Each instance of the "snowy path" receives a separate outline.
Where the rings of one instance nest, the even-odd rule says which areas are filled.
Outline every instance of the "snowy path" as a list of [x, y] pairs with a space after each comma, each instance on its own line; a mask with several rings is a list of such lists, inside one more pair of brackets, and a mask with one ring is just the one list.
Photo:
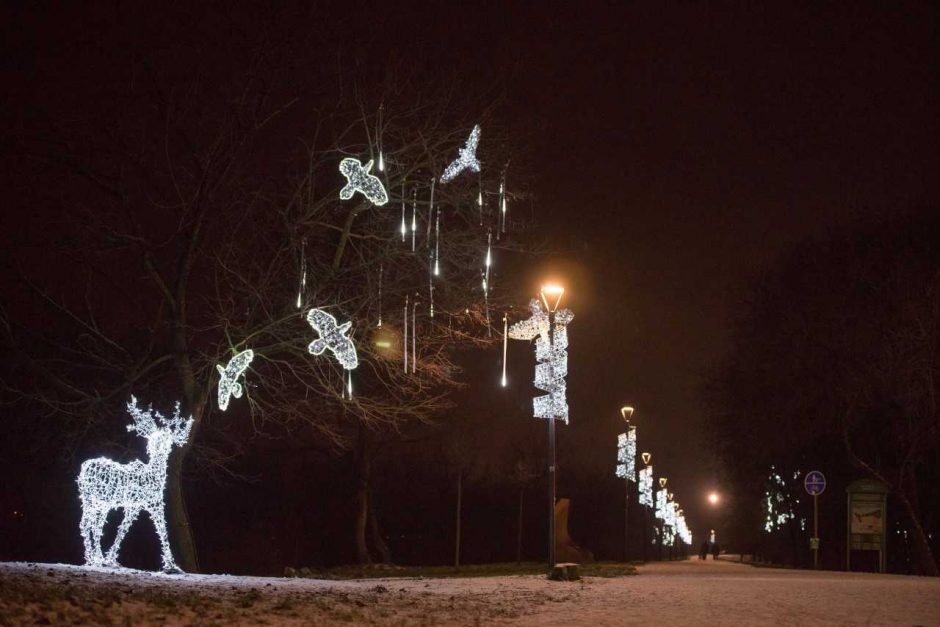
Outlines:
[[388, 624], [647, 625], [815, 625], [823, 624], [892, 625], [940, 625], [940, 580], [908, 577], [755, 568], [733, 562], [695, 561], [656, 563], [640, 568], [641, 576], [609, 579], [589, 578], [582, 582], [551, 582], [536, 576], [441, 579], [395, 579], [339, 581], [199, 575], [167, 576], [131, 571], [89, 571], [74, 566], [35, 564], [0, 564], [0, 625], [39, 624], [225, 624]]

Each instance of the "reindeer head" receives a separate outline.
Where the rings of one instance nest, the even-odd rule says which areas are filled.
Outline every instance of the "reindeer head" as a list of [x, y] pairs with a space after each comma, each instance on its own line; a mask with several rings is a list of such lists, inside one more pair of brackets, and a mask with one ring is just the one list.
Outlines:
[[173, 417], [168, 419], [158, 412], [153, 410], [152, 406], [148, 406], [145, 410], [138, 407], [136, 398], [132, 396], [127, 406], [133, 422], [126, 427], [130, 431], [135, 431], [141, 436], [148, 440], [148, 452], [152, 455], [159, 452], [167, 454], [174, 444], [178, 446], [185, 444], [188, 439], [193, 422], [192, 417], [184, 420], [180, 415], [180, 402], [176, 403]]

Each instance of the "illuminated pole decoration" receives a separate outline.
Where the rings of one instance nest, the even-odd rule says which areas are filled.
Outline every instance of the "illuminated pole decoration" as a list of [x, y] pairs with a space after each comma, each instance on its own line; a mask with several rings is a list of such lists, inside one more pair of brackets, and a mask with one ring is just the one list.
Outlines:
[[625, 491], [624, 545], [624, 561], [628, 560], [629, 532], [629, 526], [630, 482], [635, 481], [636, 427], [630, 425], [630, 420], [634, 412], [634, 407], [625, 406], [620, 409], [622, 417], [626, 423], [627, 428], [626, 432], [618, 435], [618, 463], [616, 467], [616, 476], [624, 479]]
[[645, 506], [643, 510], [643, 559], [646, 561], [648, 539], [647, 530], [649, 526], [649, 510], [653, 508], [654, 504], [653, 495], [653, 468], [650, 464], [651, 458], [651, 454], [645, 451], [641, 456], [645, 465], [645, 467], [638, 472], [638, 498], [640, 505]]
[[[654, 518], [664, 522], [666, 517], [666, 508], [668, 501], [668, 492], [665, 487], [667, 483], [668, 479], [662, 476], [659, 480], [660, 489], [656, 493], [654, 513]], [[659, 530], [660, 559], [662, 559], [662, 549], [664, 541], [664, 530], [661, 523]]]
[[[181, 446], [187, 442], [193, 422], [193, 418], [183, 419], [180, 415], [180, 404], [176, 404], [173, 417], [168, 419], [149, 407], [145, 410], [138, 408], [136, 398], [132, 397], [127, 407], [133, 421], [127, 428], [147, 440], [148, 462], [136, 461], [126, 464], [120, 464], [104, 457], [88, 460], [83, 463], [77, 480], [82, 509], [80, 532], [83, 540], [86, 565], [94, 567], [118, 567], [118, 553], [127, 531], [142, 512], [147, 512], [154, 524], [161, 546], [162, 570], [169, 572], [179, 572], [169, 543], [165, 518], [165, 491], [168, 459], [174, 445]], [[109, 511], [123, 508], [124, 515], [110, 549], [104, 554], [101, 542]]]
[[237, 398], [241, 398], [243, 393], [242, 385], [237, 382], [253, 360], [254, 354], [250, 348], [235, 355], [224, 368], [220, 364], [215, 364], [220, 376], [218, 383], [218, 403], [220, 410], [225, 411], [227, 408], [231, 397]]
[[573, 319], [573, 313], [568, 309], [557, 310], [565, 289], [555, 285], [546, 285], [541, 288], [541, 304], [538, 299], [531, 299], [529, 307], [532, 314], [529, 319], [515, 323], [509, 330], [509, 337], [513, 339], [528, 340], [536, 339], [536, 351], [535, 386], [549, 393], [533, 399], [534, 417], [548, 419], [549, 449], [549, 465], [548, 469], [550, 487], [549, 510], [549, 567], [553, 568], [555, 564], [555, 538], [554, 515], [556, 479], [555, 448], [555, 421], [561, 418], [567, 425], [569, 416], [566, 395], [565, 377], [567, 373], [567, 326]]
[[465, 144], [464, 148], [459, 149], [459, 154], [457, 158], [447, 166], [444, 172], [440, 178], [440, 183], [445, 184], [449, 182], [466, 169], [479, 173], [481, 168], [480, 163], [476, 156], [476, 151], [480, 140], [481, 130], [479, 125], [475, 125], [472, 130]]
[[364, 167], [359, 160], [354, 158], [345, 158], [340, 162], [339, 170], [347, 180], [347, 184], [340, 190], [339, 197], [343, 200], [350, 200], [355, 193], [359, 192], [375, 205], [380, 207], [388, 202], [388, 195], [380, 179], [369, 173], [374, 162], [370, 160]]

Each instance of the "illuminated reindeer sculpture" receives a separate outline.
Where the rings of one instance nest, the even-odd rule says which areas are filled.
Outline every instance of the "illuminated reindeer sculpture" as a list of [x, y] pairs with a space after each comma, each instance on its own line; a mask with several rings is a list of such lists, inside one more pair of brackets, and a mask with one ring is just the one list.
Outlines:
[[[172, 554], [167, 535], [164, 498], [168, 460], [172, 447], [184, 445], [188, 439], [193, 422], [192, 418], [185, 420], [180, 417], [180, 405], [176, 404], [174, 416], [168, 420], [149, 406], [145, 411], [138, 407], [136, 398], [132, 397], [127, 406], [133, 421], [126, 429], [136, 432], [147, 440], [148, 463], [137, 460], [123, 465], [106, 458], [91, 459], [83, 463], [77, 480], [82, 508], [80, 529], [83, 540], [86, 564], [90, 566], [118, 567], [118, 551], [127, 531], [142, 511], [146, 511], [152, 520], [161, 543], [162, 565], [164, 571], [179, 571]], [[123, 508], [123, 517], [110, 549], [104, 555], [101, 542], [109, 511]]]

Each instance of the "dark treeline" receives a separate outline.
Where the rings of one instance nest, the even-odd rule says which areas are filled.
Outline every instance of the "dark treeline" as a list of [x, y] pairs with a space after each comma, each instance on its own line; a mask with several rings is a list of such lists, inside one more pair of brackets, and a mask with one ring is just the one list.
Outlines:
[[[940, 527], [937, 479], [940, 474], [940, 416], [937, 405], [937, 375], [940, 370], [940, 219], [932, 208], [884, 222], [833, 234], [791, 249], [773, 268], [757, 279], [734, 321], [732, 350], [707, 385], [710, 402], [708, 424], [734, 503], [727, 522], [738, 549], [761, 554], [767, 559], [804, 565], [810, 562], [809, 538], [812, 534], [812, 498], [805, 493], [802, 482], [807, 470], [822, 470], [828, 478], [828, 489], [820, 498], [821, 563], [828, 568], [844, 568], [846, 547], [846, 486], [857, 478], [875, 479], [888, 486], [888, 564], [892, 571], [937, 575], [937, 532]], [[782, 495], [782, 508], [796, 517], [771, 533], [764, 532], [765, 514], [763, 507], [768, 492]], [[772, 466], [784, 485], [774, 487], [767, 482]]]

